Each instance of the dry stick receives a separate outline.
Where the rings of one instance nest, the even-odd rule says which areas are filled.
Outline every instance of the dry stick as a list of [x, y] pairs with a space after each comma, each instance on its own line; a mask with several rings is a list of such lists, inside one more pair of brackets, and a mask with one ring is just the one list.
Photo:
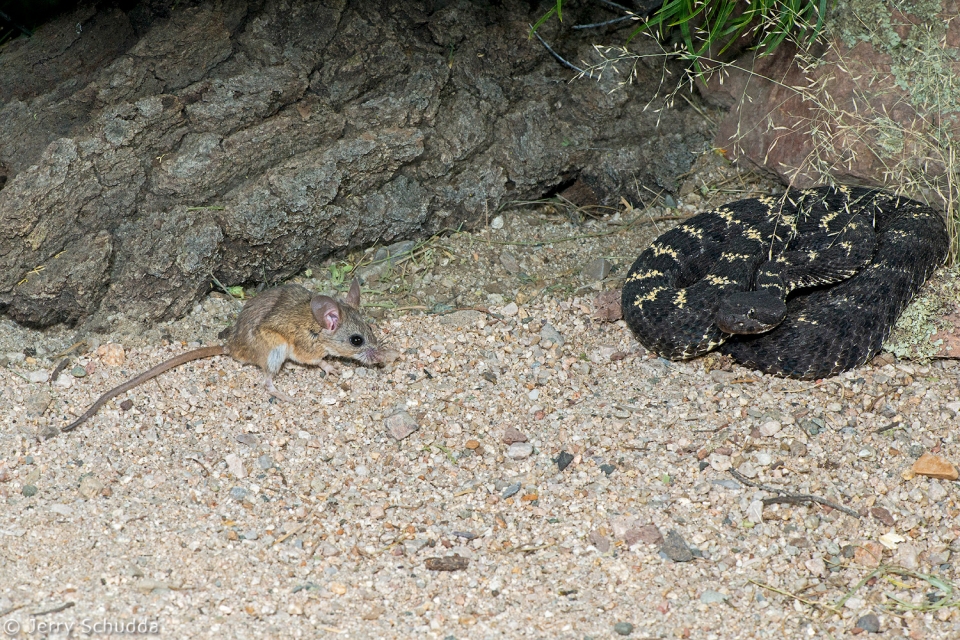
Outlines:
[[776, 503], [787, 503], [794, 504], [817, 503], [824, 505], [843, 512], [859, 519], [862, 516], [854, 510], [824, 498], [818, 496], [807, 494], [795, 494], [779, 488], [751, 481], [731, 467], [727, 470], [736, 480], [743, 484], [774, 493], [782, 494], [780, 496], [763, 500], [764, 505]]
[[53, 359], [64, 357], [80, 347], [86, 344], [86, 340], [81, 340], [71, 345], [64, 350], [52, 356], [52, 360]]
[[839, 615], [841, 612], [839, 609], [811, 600], [806, 599], [795, 594], [752, 579], [748, 579], [748, 582], [762, 588], [794, 599], [804, 604], [822, 609]]
[[75, 602], [66, 602], [62, 604], [45, 610], [34, 612], [30, 614], [35, 617], [60, 612], [72, 607], [75, 606]]
[[53, 384], [57, 380], [59, 376], [69, 363], [69, 358], [63, 358], [56, 366], [51, 375], [49, 379], [49, 384]]
[[893, 429], [899, 428], [904, 426], [902, 422], [891, 422], [890, 424], [880, 428], [876, 429], [874, 433], [876, 434], [880, 434]]

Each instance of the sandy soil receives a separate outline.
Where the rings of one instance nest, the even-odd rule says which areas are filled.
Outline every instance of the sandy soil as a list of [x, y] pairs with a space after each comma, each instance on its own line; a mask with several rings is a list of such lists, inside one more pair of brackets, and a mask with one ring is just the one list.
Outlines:
[[[37, 437], [67, 423], [105, 390], [188, 347], [215, 343], [240, 306], [223, 295], [211, 295], [186, 319], [146, 330], [127, 323], [111, 336], [84, 336], [62, 329], [40, 333], [0, 324], [0, 499], [0, 632], [15, 637], [103, 636], [110, 626], [168, 637], [684, 638], [841, 637], [878, 630], [880, 638], [960, 638], [956, 558], [960, 545], [957, 483], [909, 474], [910, 465], [925, 451], [959, 461], [957, 361], [910, 362], [888, 357], [830, 380], [801, 382], [765, 376], [710, 358], [677, 364], [646, 354], [623, 324], [594, 318], [596, 294], [616, 287], [641, 247], [679, 215], [747, 195], [757, 184], [742, 185], [721, 166], [709, 163], [691, 177], [680, 207], [602, 213], [575, 226], [563, 211], [546, 208], [505, 211], [481, 232], [434, 238], [388, 270], [368, 270], [363, 303], [401, 359], [379, 370], [341, 363], [337, 374], [288, 365], [275, 380], [296, 402], [278, 404], [263, 392], [259, 371], [221, 356], [185, 366], [115, 399], [79, 430], [47, 439]], [[821, 503], [763, 503], [779, 494], [770, 489], [818, 496], [854, 515]], [[90, 342], [71, 355], [55, 383], [43, 382], [63, 358], [57, 356], [82, 336]], [[300, 281], [318, 291], [332, 286], [319, 269]], [[729, 467], [766, 488], [744, 485], [728, 471]]]

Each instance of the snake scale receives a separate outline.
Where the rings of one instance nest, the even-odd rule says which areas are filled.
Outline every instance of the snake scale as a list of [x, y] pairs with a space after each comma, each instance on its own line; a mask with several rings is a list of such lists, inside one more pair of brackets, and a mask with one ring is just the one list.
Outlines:
[[627, 324], [647, 349], [673, 360], [692, 358], [716, 348], [745, 366], [776, 375], [805, 379], [826, 377], [860, 365], [875, 356], [899, 316], [931, 273], [945, 261], [950, 243], [943, 217], [930, 206], [875, 189], [839, 186], [787, 191], [781, 196], [740, 200], [690, 218], [657, 238], [636, 260], [626, 278], [622, 293], [622, 309]]

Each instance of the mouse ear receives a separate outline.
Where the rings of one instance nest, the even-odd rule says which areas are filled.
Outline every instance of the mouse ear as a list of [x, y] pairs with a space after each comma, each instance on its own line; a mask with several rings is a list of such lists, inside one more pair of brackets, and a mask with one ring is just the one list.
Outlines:
[[337, 330], [341, 321], [341, 310], [339, 305], [336, 300], [328, 296], [314, 296], [311, 301], [311, 310], [316, 321], [325, 329], [332, 332]]
[[347, 304], [355, 309], [359, 309], [360, 305], [360, 287], [359, 280], [355, 277], [352, 282], [351, 286], [347, 295], [346, 300]]

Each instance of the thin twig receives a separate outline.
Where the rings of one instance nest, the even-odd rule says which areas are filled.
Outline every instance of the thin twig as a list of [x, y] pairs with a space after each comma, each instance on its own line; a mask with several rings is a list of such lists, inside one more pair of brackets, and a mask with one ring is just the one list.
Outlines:
[[81, 340], [71, 345], [62, 351], [52, 356], [52, 359], [61, 358], [66, 356], [76, 350], [80, 347], [87, 344], [87, 340]]
[[210, 277], [216, 285], [220, 287], [222, 291], [226, 294], [232, 299], [236, 301], [242, 305], [243, 303], [235, 296], [229, 291], [227, 287], [220, 282], [211, 272]]
[[63, 358], [56, 366], [51, 375], [49, 379], [49, 384], [53, 384], [57, 380], [59, 376], [69, 363], [69, 358]]
[[74, 606], [75, 606], [75, 602], [67, 602], [48, 609], [31, 613], [32, 616], [37, 617], [54, 613], [58, 613]]
[[902, 422], [891, 422], [890, 424], [883, 427], [879, 428], [875, 431], [876, 434], [880, 434], [893, 429], [899, 428], [904, 426]]
[[780, 498], [772, 498], [764, 500], [764, 504], [769, 504], [767, 500], [771, 501], [770, 503], [781, 501], [787, 501], [793, 504], [818, 503], [843, 512], [853, 517], [861, 518], [860, 514], [854, 510], [822, 497], [808, 494], [795, 494], [784, 490], [780, 488], [751, 481], [731, 467], [727, 470], [736, 480], [743, 484], [774, 493], [780, 494]]
[[752, 579], [748, 579], [748, 582], [767, 590], [792, 598], [804, 604], [822, 609], [839, 615], [841, 614], [841, 610], [812, 600], [809, 600], [792, 593]]
[[274, 546], [279, 544], [283, 542], [289, 538], [301, 532], [306, 529], [307, 525], [302, 523], [275, 540], [273, 543]]

